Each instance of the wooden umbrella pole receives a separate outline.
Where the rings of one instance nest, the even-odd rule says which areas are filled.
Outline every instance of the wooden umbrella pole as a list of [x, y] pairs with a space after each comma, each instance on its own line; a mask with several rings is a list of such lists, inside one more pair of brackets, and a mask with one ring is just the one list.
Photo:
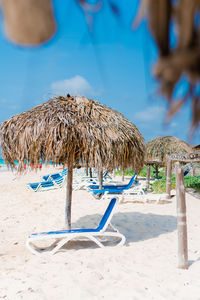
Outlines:
[[71, 211], [72, 197], [72, 193], [73, 175], [73, 156], [71, 155], [68, 162], [67, 182], [66, 193], [66, 199], [65, 216], [65, 224], [67, 228], [67, 229], [71, 229]]
[[92, 168], [89, 168], [90, 179], [91, 177], [92, 179]]
[[99, 182], [99, 189], [102, 189], [103, 183], [103, 171], [101, 168], [98, 172]]
[[158, 171], [158, 166], [156, 164], [155, 168], [156, 174], [156, 179], [158, 179], [159, 169]]
[[150, 183], [150, 172], [151, 166], [149, 165], [147, 165], [147, 169], [146, 180], [146, 188], [149, 189]]
[[178, 232], [178, 268], [184, 269], [188, 269], [188, 256], [187, 235], [187, 231], [186, 210], [185, 193], [184, 178], [183, 171], [181, 167], [179, 162], [176, 162], [175, 165], [176, 186], [176, 192], [177, 208], [177, 212]]
[[125, 172], [126, 171], [122, 170], [122, 180], [124, 183], [125, 176]]
[[171, 159], [168, 158], [167, 163], [167, 175], [166, 186], [166, 190], [167, 198], [170, 199], [171, 197], [171, 181], [172, 167], [172, 163]]

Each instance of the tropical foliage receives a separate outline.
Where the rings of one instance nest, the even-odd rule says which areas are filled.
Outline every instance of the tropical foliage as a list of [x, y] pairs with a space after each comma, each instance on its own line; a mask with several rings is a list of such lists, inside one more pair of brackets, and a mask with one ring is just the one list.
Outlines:
[[[185, 187], [188, 188], [192, 188], [199, 192], [200, 192], [200, 177], [198, 176], [186, 176], [185, 178], [184, 176]], [[165, 193], [166, 191], [166, 176], [163, 177], [163, 178], [156, 181], [151, 185], [152, 191], [156, 193]], [[172, 175], [171, 180], [171, 188], [174, 189], [176, 188], [175, 177], [175, 175]]]

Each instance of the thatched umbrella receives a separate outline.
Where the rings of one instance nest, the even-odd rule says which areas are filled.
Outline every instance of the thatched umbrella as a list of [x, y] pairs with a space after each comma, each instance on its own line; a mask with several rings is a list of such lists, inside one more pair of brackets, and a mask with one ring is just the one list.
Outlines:
[[149, 186], [150, 174], [150, 166], [154, 166], [156, 170], [156, 177], [158, 177], [158, 167], [161, 166], [167, 166], [167, 156], [171, 154], [191, 153], [193, 151], [191, 146], [185, 142], [173, 136], [166, 136], [164, 137], [159, 137], [154, 139], [150, 141], [145, 144], [146, 151], [145, 152], [145, 163], [147, 166], [147, 174], [146, 183], [147, 187]]
[[16, 160], [18, 163], [18, 170], [22, 172], [24, 163], [36, 166], [40, 161], [47, 162], [51, 162], [68, 166], [67, 192], [66, 209], [66, 220], [69, 227], [71, 223], [71, 206], [72, 188], [73, 162], [79, 162], [88, 167], [95, 167], [100, 170], [104, 169], [109, 170], [120, 168], [123, 170], [130, 167], [137, 172], [143, 167], [145, 147], [143, 138], [136, 126], [126, 119], [122, 114], [95, 101], [80, 96], [74, 97], [68, 94], [67, 97], [60, 96], [60, 97], [51, 99], [44, 103], [18, 115], [14, 116], [8, 120], [3, 122], [0, 129], [2, 156], [6, 164], [13, 168]]
[[200, 144], [194, 146], [192, 146], [193, 150], [196, 151], [200, 151]]
[[26, 46], [40, 45], [41, 44], [52, 38], [55, 33], [56, 29], [56, 22], [54, 16], [52, 1], [50, 0], [17, 0], [19, 1], [11, 0], [1, 0], [1, 7], [4, 19], [4, 27], [6, 35], [10, 41], [16, 44]]
[[[178, 112], [186, 101], [191, 101], [192, 115], [191, 128], [191, 132], [200, 126], [200, 103], [198, 93], [198, 88], [200, 76], [200, 69], [199, 65], [200, 57], [200, 30], [199, 23], [195, 21], [200, 17], [200, 1], [178, 0], [180, 1], [168, 0], [141, 0], [140, 10], [138, 15], [137, 24], [143, 15], [147, 14], [148, 24], [158, 48], [158, 59], [153, 73], [159, 82], [160, 92], [167, 97], [169, 103], [169, 107], [167, 116], [168, 120]], [[183, 77], [188, 81], [189, 88], [185, 89], [183, 97], [180, 99], [174, 99], [176, 96], [175, 90], [179, 85]], [[175, 35], [176, 37], [171, 44], [171, 38], [172, 28], [176, 28]]]
[[153, 139], [145, 144], [146, 149], [145, 154], [145, 163], [148, 164], [148, 162], [152, 163], [153, 161], [158, 164], [164, 166], [166, 166], [167, 160], [167, 155], [174, 154], [186, 153], [190, 153], [193, 152], [192, 148], [190, 145], [183, 141], [173, 136], [166, 136], [164, 137], [160, 137]]

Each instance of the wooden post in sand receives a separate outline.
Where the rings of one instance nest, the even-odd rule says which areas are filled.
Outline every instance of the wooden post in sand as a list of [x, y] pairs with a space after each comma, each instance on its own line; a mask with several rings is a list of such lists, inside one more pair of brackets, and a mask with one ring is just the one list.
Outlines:
[[151, 166], [149, 165], [147, 165], [147, 169], [146, 182], [146, 188], [149, 189], [150, 185], [150, 174]]
[[192, 174], [190, 175], [195, 176], [195, 164], [193, 164], [192, 167]]
[[72, 197], [72, 193], [73, 175], [73, 156], [71, 156], [68, 162], [67, 180], [66, 194], [66, 198], [65, 215], [65, 224], [67, 229], [71, 229], [71, 211]]
[[171, 182], [172, 166], [172, 162], [170, 158], [168, 158], [167, 163], [167, 172], [166, 185], [166, 189], [167, 199], [170, 199], [171, 197]]
[[179, 162], [176, 162], [175, 165], [176, 186], [176, 190], [177, 208], [177, 212], [178, 232], [178, 268], [184, 269], [188, 269], [188, 257], [187, 236], [187, 231], [186, 212], [185, 191], [184, 178], [183, 171]]

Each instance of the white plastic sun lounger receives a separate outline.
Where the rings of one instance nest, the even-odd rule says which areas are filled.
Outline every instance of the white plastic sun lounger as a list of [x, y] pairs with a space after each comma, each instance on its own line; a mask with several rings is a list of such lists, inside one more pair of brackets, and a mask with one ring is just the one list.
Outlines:
[[53, 180], [49, 180], [33, 183], [27, 183], [26, 185], [27, 189], [28, 189], [35, 192], [41, 191], [45, 191], [58, 188], [62, 188], [64, 185], [66, 181], [66, 176], [64, 175], [57, 179]]
[[[52, 239], [60, 239], [56, 246], [51, 250], [51, 253], [54, 254], [65, 244], [69, 241], [76, 238], [88, 238], [102, 248], [105, 247], [102, 242], [97, 238], [106, 237], [115, 237], [122, 240], [116, 246], [124, 245], [125, 241], [126, 241], [125, 236], [121, 234], [118, 230], [113, 227], [110, 222], [113, 215], [114, 209], [118, 201], [118, 198], [112, 198], [100, 222], [98, 227], [94, 229], [78, 229], [64, 230], [36, 233], [32, 234], [27, 238], [26, 245], [30, 251], [34, 254], [40, 254], [44, 252], [40, 249], [36, 248], [32, 243], [39, 240]], [[45, 249], [49, 251], [49, 247]]]
[[68, 170], [67, 168], [59, 172], [55, 173], [42, 176], [42, 180], [43, 180], [47, 181], [60, 179], [62, 177], [67, 175], [67, 170]]

